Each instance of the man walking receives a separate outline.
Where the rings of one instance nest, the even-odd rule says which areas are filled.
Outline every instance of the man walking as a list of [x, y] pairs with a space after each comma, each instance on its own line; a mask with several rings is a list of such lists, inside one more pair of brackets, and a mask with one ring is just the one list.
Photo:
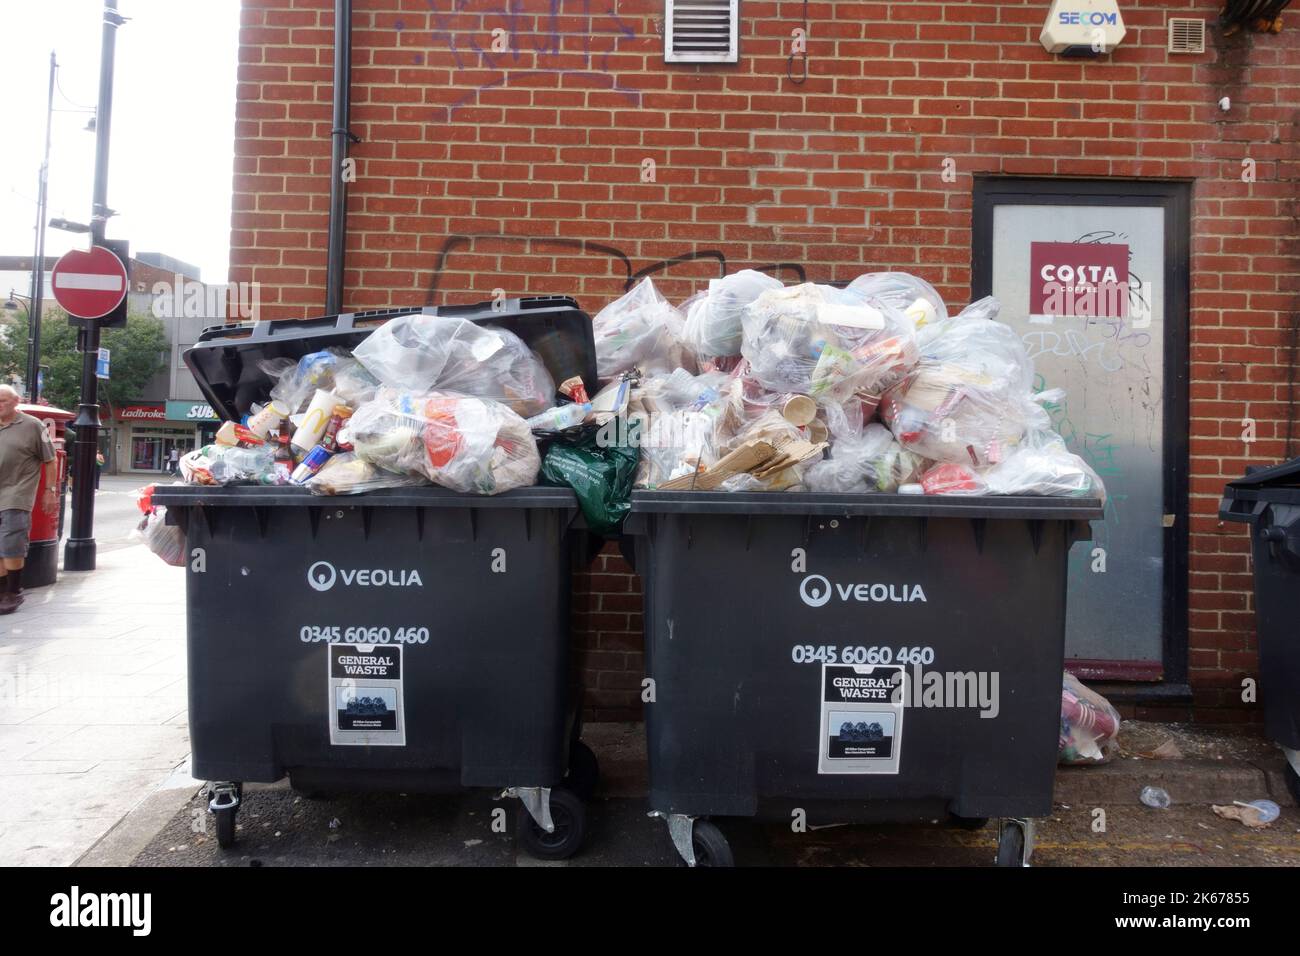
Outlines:
[[45, 501], [38, 503], [43, 508], [57, 507], [55, 452], [46, 430], [38, 420], [17, 410], [21, 396], [11, 386], [0, 384], [0, 614], [13, 613], [22, 604], [21, 578], [27, 552], [32, 508], [38, 504], [35, 500], [42, 469], [45, 468]]

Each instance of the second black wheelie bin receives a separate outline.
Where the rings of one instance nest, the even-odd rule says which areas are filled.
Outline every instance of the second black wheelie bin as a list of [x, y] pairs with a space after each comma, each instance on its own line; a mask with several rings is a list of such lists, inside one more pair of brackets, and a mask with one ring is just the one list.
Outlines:
[[1227, 484], [1220, 506], [1219, 519], [1249, 524], [1259, 659], [1259, 689], [1266, 735], [1284, 749], [1287, 761], [1284, 773], [1293, 798], [1300, 803], [1300, 457], [1274, 466], [1249, 469], [1247, 475]]
[[[484, 497], [433, 487], [391, 488], [354, 496], [320, 497], [299, 486], [172, 486], [159, 486], [152, 497], [186, 533], [189, 701], [193, 775], [207, 780], [220, 845], [231, 845], [244, 782], [288, 780], [303, 792], [371, 790], [437, 792], [469, 787], [495, 788], [520, 798], [517, 833], [526, 850], [547, 859], [576, 853], [585, 832], [584, 803], [596, 783], [596, 758], [580, 741], [579, 703], [568, 687], [570, 562], [582, 559], [586, 535], [576, 530], [577, 501], [568, 488], [529, 487]], [[450, 309], [384, 311], [208, 329], [185, 358], [220, 417], [236, 421], [269, 391], [260, 360], [298, 357], [332, 346], [353, 347], [380, 323], [413, 311], [439, 312], [508, 328], [536, 350], [557, 382], [576, 374], [596, 385], [590, 321], [571, 299], [550, 297]]]
[[1032, 851], [1032, 818], [1050, 812], [1060, 724], [1068, 552], [1075, 541], [1091, 538], [1088, 522], [1104, 513], [1098, 498], [999, 497], [636, 491], [626, 525], [644, 585], [647, 670], [653, 700], [645, 704], [651, 814], [666, 818], [674, 844], [690, 865], [731, 865], [729, 842], [709, 817], [757, 817], [804, 825], [949, 819], [970, 827], [1000, 816], [998, 863], [1024, 865]]

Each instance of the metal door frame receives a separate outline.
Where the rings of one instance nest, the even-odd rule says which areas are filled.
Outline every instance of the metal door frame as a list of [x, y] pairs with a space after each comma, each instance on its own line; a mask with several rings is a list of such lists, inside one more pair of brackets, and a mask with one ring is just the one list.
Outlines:
[[1161, 643], [1162, 659], [1156, 670], [1140, 662], [1075, 660], [1068, 663], [1080, 678], [1099, 677], [1103, 667], [1110, 679], [1158, 683], [1133, 688], [1135, 693], [1120, 695], [1126, 700], [1189, 700], [1188, 664], [1189, 471], [1190, 273], [1190, 181], [1066, 179], [977, 176], [974, 182], [972, 221], [972, 299], [991, 294], [993, 275], [992, 233], [994, 210], [997, 205], [1050, 205], [1161, 206], [1164, 210], [1165, 274], [1164, 396], [1163, 404], [1164, 514], [1174, 516], [1173, 526], [1165, 529]]

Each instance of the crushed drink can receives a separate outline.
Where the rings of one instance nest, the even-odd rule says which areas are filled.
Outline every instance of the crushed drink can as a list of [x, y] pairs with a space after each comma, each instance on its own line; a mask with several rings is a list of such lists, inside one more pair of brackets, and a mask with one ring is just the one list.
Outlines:
[[292, 473], [291, 481], [296, 484], [303, 484], [317, 473], [333, 454], [321, 445], [317, 445], [304, 457], [302, 461]]

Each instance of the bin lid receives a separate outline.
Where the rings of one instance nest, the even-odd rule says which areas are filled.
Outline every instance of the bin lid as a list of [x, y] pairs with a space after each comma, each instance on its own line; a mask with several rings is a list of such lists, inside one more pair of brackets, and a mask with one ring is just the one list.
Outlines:
[[1246, 476], [1228, 483], [1227, 489], [1281, 487], [1300, 488], [1300, 456], [1289, 461], [1271, 466], [1248, 466]]
[[1267, 504], [1287, 504], [1300, 505], [1300, 457], [1277, 465], [1248, 467], [1246, 475], [1227, 484], [1220, 504], [1219, 518], [1223, 520], [1255, 524], [1263, 515]]
[[323, 496], [313, 494], [306, 487], [241, 485], [219, 486], [169, 485], [157, 484], [152, 494], [152, 504], [178, 509], [191, 508], [251, 507], [256, 508], [346, 508], [401, 507], [471, 510], [553, 509], [578, 514], [577, 498], [570, 488], [535, 486], [515, 489], [495, 495], [466, 494], [435, 486], [379, 489], [361, 495]]
[[814, 515], [840, 517], [860, 516], [1056, 520], [1068, 521], [1101, 519], [1105, 513], [1101, 499], [1092, 497], [927, 495], [923, 496], [880, 493], [845, 494], [800, 492], [725, 492], [637, 490], [631, 496], [631, 513], [636, 514], [661, 513], [728, 515]]
[[538, 296], [457, 306], [395, 308], [300, 319], [272, 320], [207, 328], [183, 357], [207, 402], [223, 420], [241, 420], [255, 403], [266, 402], [272, 383], [259, 366], [263, 360], [284, 358], [296, 361], [301, 356], [331, 347], [354, 348], [376, 328], [397, 317], [417, 314], [450, 316], [505, 329], [520, 337], [541, 359], [557, 384], [576, 375], [581, 375], [590, 395], [598, 388], [596, 354], [591, 320], [574, 299], [566, 296]]

